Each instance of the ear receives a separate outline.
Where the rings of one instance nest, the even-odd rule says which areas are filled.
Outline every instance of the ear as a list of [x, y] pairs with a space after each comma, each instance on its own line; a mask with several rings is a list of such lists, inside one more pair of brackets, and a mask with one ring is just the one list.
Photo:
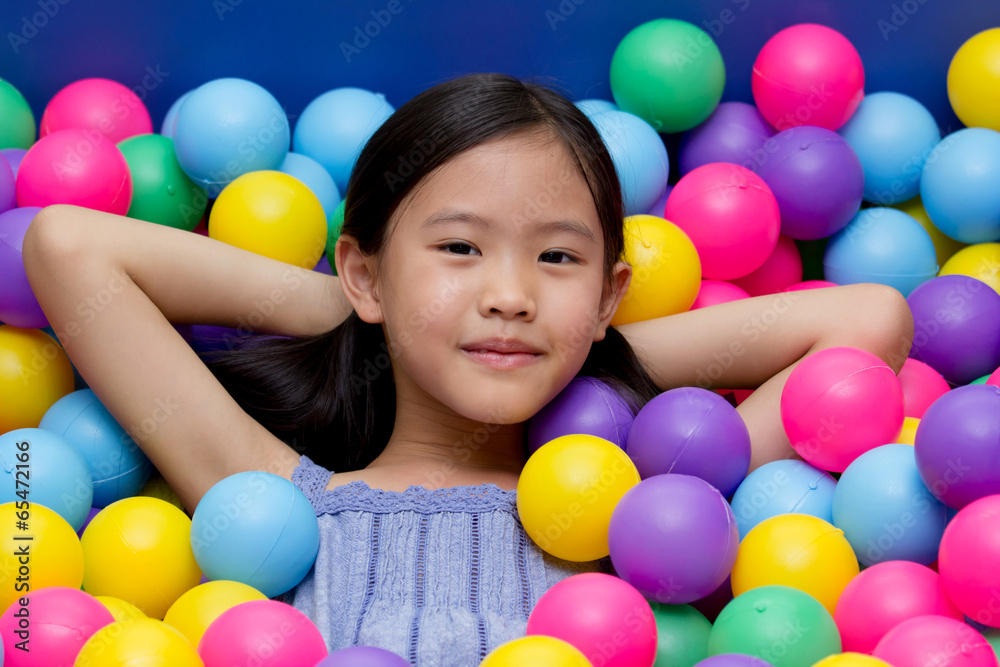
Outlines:
[[384, 319], [376, 289], [376, 283], [374, 269], [374, 256], [364, 255], [353, 237], [341, 235], [336, 242], [334, 256], [336, 269], [342, 291], [352, 305], [362, 321], [369, 323], [381, 323]]
[[627, 292], [632, 276], [632, 268], [627, 262], [619, 261], [614, 265], [612, 283], [613, 293], [606, 295], [604, 306], [601, 312], [594, 340], [595, 342], [603, 340], [606, 334], [606, 330], [614, 316], [619, 305]]

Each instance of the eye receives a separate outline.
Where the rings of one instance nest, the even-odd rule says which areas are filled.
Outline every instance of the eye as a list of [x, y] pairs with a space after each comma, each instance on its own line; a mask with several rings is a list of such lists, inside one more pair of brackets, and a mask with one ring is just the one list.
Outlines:
[[[561, 264], [575, 261], [571, 256], [566, 253], [559, 251], [549, 251], [540, 255], [540, 259], [549, 263]], [[562, 260], [564, 257], [568, 262]]]
[[470, 244], [456, 242], [444, 245], [440, 247], [441, 249], [449, 252], [449, 254], [467, 255], [471, 255], [475, 250]]

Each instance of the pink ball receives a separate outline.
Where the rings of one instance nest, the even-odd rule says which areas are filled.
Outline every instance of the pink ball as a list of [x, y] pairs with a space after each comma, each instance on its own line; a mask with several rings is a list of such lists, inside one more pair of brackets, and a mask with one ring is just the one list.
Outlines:
[[964, 614], [977, 622], [990, 627], [1000, 628], [1000, 495], [992, 495], [977, 500], [963, 507], [949, 523], [944, 532], [940, 546], [938, 563], [942, 585], [947, 595]]
[[747, 298], [751, 297], [745, 290], [729, 282], [713, 280], [702, 280], [697, 298], [689, 310], [694, 310], [705, 307]]
[[584, 653], [591, 662], [609, 667], [650, 667], [657, 657], [657, 630], [655, 618], [649, 603], [634, 587], [621, 579], [607, 574], [594, 572], [574, 575], [557, 583], [541, 596], [529, 617], [526, 635], [548, 635], [568, 642]]
[[[4, 667], [50, 667], [56, 665], [73, 665], [76, 657], [84, 643], [101, 628], [114, 622], [114, 617], [103, 604], [89, 594], [77, 589], [56, 586], [36, 589], [24, 595], [29, 604], [24, 608], [16, 601], [0, 617], [0, 633], [3, 643]], [[14, 614], [25, 609], [29, 610], [27, 634], [31, 651], [16, 650], [15, 645], [26, 638], [15, 633], [26, 630], [19, 626], [23, 617], [19, 618]]]
[[872, 655], [889, 663], [894, 667], [997, 667], [997, 658], [987, 640], [977, 631], [966, 623], [942, 616], [928, 615], [906, 620], [888, 632], [877, 645]]
[[747, 275], [733, 280], [733, 284], [739, 286], [752, 296], [773, 294], [783, 291], [786, 287], [801, 282], [803, 275], [803, 266], [800, 253], [793, 239], [784, 235], [780, 235], [773, 251], [761, 267]]
[[995, 386], [1000, 386], [1000, 368], [999, 368], [991, 374], [985, 383]]
[[762, 179], [749, 169], [731, 163], [711, 163], [692, 170], [675, 185], [666, 203], [665, 218], [678, 226], [690, 237], [698, 252], [704, 277], [717, 280], [727, 280], [744, 276], [760, 267], [774, 250], [780, 230], [780, 216], [777, 203], [770, 189]]
[[838, 284], [823, 280], [810, 280], [793, 284], [786, 287], [781, 291], [785, 292], [800, 291], [813, 289], [817, 289], [831, 287], [837, 287]]
[[885, 561], [865, 569], [848, 583], [837, 602], [834, 617], [841, 634], [844, 651], [870, 653], [887, 632], [903, 621], [919, 616], [938, 615], [964, 621], [963, 615], [946, 596], [939, 582], [939, 575], [928, 567], [910, 561]]
[[779, 130], [802, 125], [809, 125], [836, 130], [846, 123], [864, 97], [864, 69], [858, 52], [848, 39], [832, 28], [816, 24], [797, 24], [782, 30], [769, 39], [758, 55], [753, 67], [751, 80], [753, 97], [760, 112], [769, 123]]
[[904, 414], [908, 417], [921, 418], [928, 407], [938, 398], [950, 390], [950, 386], [943, 376], [925, 363], [908, 357], [898, 375], [904, 395]]
[[112, 144], [132, 136], [152, 133], [152, 122], [148, 110], [135, 92], [118, 82], [101, 78], [87, 78], [69, 84], [54, 95], [45, 108], [39, 126], [39, 137], [42, 138], [54, 132], [67, 129], [91, 129], [100, 131]]
[[17, 205], [42, 207], [52, 204], [71, 204], [121, 215], [127, 214], [132, 198], [132, 181], [128, 165], [120, 150], [97, 130], [68, 129], [54, 132], [42, 138], [31, 147], [22, 160], [16, 181]]
[[821, 350], [803, 359], [789, 375], [780, 397], [780, 411], [782, 423], [792, 446], [807, 462], [828, 471], [841, 472], [857, 457], [875, 447], [894, 441], [902, 426], [904, 417], [902, 388], [894, 371], [874, 354], [854, 347], [833, 347]]
[[255, 600], [236, 605], [217, 617], [206, 630], [197, 648], [206, 667], [228, 667], [233, 664], [252, 664], [258, 667], [283, 667], [287, 665], [314, 665], [328, 654], [324, 641], [319, 631], [308, 617], [291, 605], [273, 600]]

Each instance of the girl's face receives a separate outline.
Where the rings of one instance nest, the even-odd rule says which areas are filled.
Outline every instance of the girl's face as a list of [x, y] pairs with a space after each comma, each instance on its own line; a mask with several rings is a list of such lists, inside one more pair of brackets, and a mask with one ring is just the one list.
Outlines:
[[392, 356], [398, 401], [414, 401], [444, 417], [451, 411], [473, 421], [502, 424], [526, 421], [566, 386], [581, 368], [594, 341], [601, 339], [632, 274], [627, 264], [618, 261], [615, 272], [617, 291], [600, 304], [604, 287], [602, 229], [590, 190], [563, 144], [547, 135], [520, 133], [479, 145], [455, 157], [423, 180], [394, 213], [387, 242], [373, 282], [372, 297], [358, 311], [363, 320], [383, 323]]

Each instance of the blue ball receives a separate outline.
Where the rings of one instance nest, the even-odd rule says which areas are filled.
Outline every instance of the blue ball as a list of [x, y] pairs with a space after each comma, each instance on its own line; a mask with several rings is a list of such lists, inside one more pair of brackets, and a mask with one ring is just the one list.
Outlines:
[[173, 139], [177, 116], [181, 106], [190, 94], [191, 91], [188, 91], [175, 100], [168, 110], [161, 125], [160, 134]]
[[933, 116], [921, 103], [909, 96], [893, 92], [878, 92], [866, 96], [848, 122], [839, 131], [861, 160], [865, 176], [864, 200], [886, 206], [909, 200], [919, 194], [921, 173], [926, 159], [941, 139], [940, 131]]
[[599, 132], [613, 160], [621, 185], [626, 215], [645, 214], [664, 192], [669, 174], [669, 162], [667, 152], [663, 142], [656, 130], [644, 120], [628, 112], [611, 110], [600, 112], [589, 117]]
[[925, 163], [920, 182], [920, 193], [925, 210], [936, 227], [947, 236], [967, 244], [975, 244], [1000, 240], [1000, 133], [987, 128], [966, 128], [946, 136], [933, 150]]
[[[93, 482], [93, 506], [102, 508], [116, 501], [136, 495], [150, 477], [153, 467], [147, 456], [100, 402], [92, 390], [82, 389], [66, 395], [54, 403], [43, 416], [39, 427], [63, 436], [80, 452], [89, 467]], [[149, 428], [155, 428], [155, 422], [151, 416]], [[136, 428], [146, 428], [146, 421]]]
[[619, 110], [618, 106], [613, 102], [607, 100], [596, 98], [590, 98], [577, 101], [574, 103], [583, 113], [589, 117], [604, 111]]
[[318, 198], [326, 215], [328, 226], [333, 224], [335, 211], [341, 200], [341, 195], [333, 179], [323, 166], [310, 157], [293, 152], [289, 152], [280, 166], [279, 171], [291, 175], [304, 183]]
[[749, 474], [736, 490], [731, 502], [741, 540], [756, 525], [768, 518], [787, 513], [808, 514], [832, 523], [832, 506], [835, 488], [837, 483], [829, 473], [801, 460], [783, 459], [764, 464]]
[[948, 508], [934, 497], [921, 480], [917, 467], [914, 447], [906, 444], [887, 444], [868, 451], [853, 461], [842, 474], [835, 491], [833, 505], [833, 524], [842, 531], [863, 565], [867, 566], [890, 560], [906, 560], [928, 565], [936, 560], [941, 539], [949, 518]]
[[254, 587], [269, 597], [275, 597], [293, 588], [304, 578], [314, 563], [319, 547], [319, 528], [314, 509], [303, 493], [289, 480], [267, 472], [249, 471], [228, 476], [211, 487], [198, 504], [192, 517], [191, 536], [193, 553], [200, 568], [208, 579], [238, 581]]
[[173, 139], [178, 163], [189, 177], [207, 190], [209, 197], [215, 198], [225, 186], [239, 176], [252, 171], [277, 169], [289, 151], [290, 131], [287, 117], [280, 104], [267, 90], [255, 83], [240, 78], [223, 78], [210, 81], [189, 92], [177, 114]]
[[[331, 90], [320, 95], [308, 104], [297, 121], [293, 137], [293, 151], [312, 158], [324, 167], [334, 180], [340, 193], [346, 193], [350, 175], [364, 145], [374, 133], [395, 111], [382, 94], [358, 88], [345, 87]], [[426, 156], [414, 154], [413, 158], [423, 160]]]
[[90, 510], [93, 497], [93, 484], [89, 467], [77, 449], [62, 436], [40, 428], [21, 428], [0, 435], [0, 461], [4, 462], [3, 475], [0, 479], [0, 504], [25, 500], [47, 507], [60, 515], [77, 531], [82, 527]]
[[920, 284], [936, 276], [938, 269], [935, 247], [926, 230], [913, 218], [900, 210], [884, 207], [874, 207], [859, 211], [846, 227], [831, 237], [826, 248], [823, 261], [826, 280], [842, 285], [867, 282], [879, 283], [894, 287], [906, 296]]

